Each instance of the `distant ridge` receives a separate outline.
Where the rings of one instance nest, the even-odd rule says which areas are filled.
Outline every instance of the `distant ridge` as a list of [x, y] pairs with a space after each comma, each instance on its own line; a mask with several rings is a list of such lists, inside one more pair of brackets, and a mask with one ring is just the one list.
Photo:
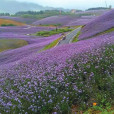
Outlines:
[[[48, 10], [58, 9], [60, 8], [47, 7], [44, 7], [40, 5], [33, 3], [21, 2], [10, 0], [11, 1], [7, 0], [0, 0], [0, 13], [9, 13], [13, 14], [20, 11], [33, 11]], [[61, 7], [60, 10], [61, 9], [62, 9]]]
[[96, 8], [91, 8], [87, 9], [87, 11], [92, 10], [104, 10], [109, 9], [111, 8], [103, 7], [94, 7]]
[[32, 3], [21, 2], [13, 1], [9, 0], [11, 1], [5, 0], [0, 0], [0, 12], [6, 12], [11, 13], [15, 13], [21, 10], [23, 11], [34, 10], [41, 10], [44, 8], [42, 6]]

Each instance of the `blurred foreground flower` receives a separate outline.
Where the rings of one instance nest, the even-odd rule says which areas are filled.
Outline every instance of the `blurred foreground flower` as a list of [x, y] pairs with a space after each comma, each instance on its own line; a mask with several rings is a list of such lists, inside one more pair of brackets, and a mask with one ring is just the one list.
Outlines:
[[97, 104], [98, 103], [93, 103], [93, 106], [96, 106]]

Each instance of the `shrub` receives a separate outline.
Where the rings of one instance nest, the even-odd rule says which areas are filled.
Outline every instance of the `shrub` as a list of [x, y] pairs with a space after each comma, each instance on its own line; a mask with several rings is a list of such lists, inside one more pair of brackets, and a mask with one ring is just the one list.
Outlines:
[[1, 26], [15, 26], [17, 25], [11, 24], [1, 24]]

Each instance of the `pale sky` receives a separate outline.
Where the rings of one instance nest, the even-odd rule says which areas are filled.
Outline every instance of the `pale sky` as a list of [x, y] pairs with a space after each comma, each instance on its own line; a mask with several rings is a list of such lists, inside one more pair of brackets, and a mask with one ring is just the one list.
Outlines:
[[[17, 1], [21, 1], [24, 2], [22, 1], [37, 3], [40, 5], [47, 6], [58, 7], [69, 8], [74, 9], [72, 8], [79, 9], [85, 9], [93, 7], [105, 7], [107, 2], [108, 7], [110, 5], [112, 5], [114, 8], [114, 0], [17, 0]], [[104, 2], [106, 1], [106, 3]]]

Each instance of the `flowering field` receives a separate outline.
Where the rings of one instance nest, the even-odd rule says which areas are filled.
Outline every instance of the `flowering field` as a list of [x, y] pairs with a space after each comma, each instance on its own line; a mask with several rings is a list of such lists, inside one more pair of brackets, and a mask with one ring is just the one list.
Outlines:
[[[40, 37], [28, 35], [26, 34], [32, 34], [37, 31], [48, 30], [50, 30], [54, 28], [42, 27], [25, 26], [21, 27], [8, 27], [1, 28], [0, 34], [2, 39], [6, 38], [4, 37], [13, 38], [24, 39], [30, 43], [26, 46], [12, 50], [7, 51], [0, 53], [0, 113], [23, 114], [52, 114], [53, 112], [57, 112], [61, 114], [72, 114], [72, 106], [78, 107], [76, 112], [85, 111], [90, 108], [95, 109], [95, 108], [101, 112], [105, 109], [109, 110], [114, 104], [113, 96], [114, 92], [113, 87], [114, 89], [114, 32], [107, 33], [99, 35], [95, 37], [83, 40], [81, 40], [87, 37], [86, 34], [84, 38], [80, 38], [79, 42], [68, 44], [62, 45], [39, 53], [39, 51], [47, 45], [61, 37], [60, 34], [47, 37]], [[112, 17], [113, 10], [107, 14], [105, 14], [106, 18], [102, 20], [110, 20], [106, 27], [112, 25], [109, 23], [113, 23], [113, 15]], [[99, 20], [100, 26], [99, 33], [104, 31], [104, 27], [100, 21], [105, 16], [101, 16], [94, 20], [93, 23]], [[82, 30], [82, 36], [85, 28], [90, 25], [90, 21]], [[87, 30], [89, 34], [94, 35], [91, 31]]]
[[80, 40], [83, 39], [90, 37], [97, 34], [98, 33], [105, 31], [113, 27], [114, 27], [114, 10], [109, 11], [111, 12], [106, 13], [103, 15], [94, 20], [89, 23], [83, 28], [81, 32], [82, 32], [79, 38]]
[[32, 24], [35, 25], [49, 25], [60, 24], [62, 26], [74, 26], [83, 25], [87, 24], [87, 23], [92, 21], [96, 16], [91, 16], [79, 17], [81, 18], [74, 16], [69, 17], [71, 16], [50, 16], [52, 17], [48, 17], [37, 21]]
[[22, 23], [31, 24], [37, 20], [38, 19], [28, 18], [16, 17], [12, 16], [14, 17], [8, 16], [0, 16], [1, 19], [7, 19], [20, 22]]
[[0, 38], [29, 38], [27, 39], [34, 38], [39, 38], [35, 36], [31, 36], [30, 34], [33, 34], [39, 31], [44, 31], [42, 30], [49, 31], [55, 29], [52, 27], [40, 27], [27, 25], [25, 26], [21, 26], [7, 27], [0, 27]]
[[94, 20], [96, 17], [97, 16], [82, 16], [81, 18], [73, 20], [74, 21], [70, 21], [67, 25], [66, 23], [66, 26], [72, 26], [85, 25], [90, 22]]
[[45, 38], [41, 39], [43, 38], [33, 39], [24, 39], [30, 44], [28, 45], [20, 48], [14, 49], [16, 50], [11, 50], [4, 52], [0, 53], [0, 67], [2, 64], [2, 68], [5, 63], [7, 65], [13, 62], [15, 63], [19, 60], [24, 58], [25, 57], [26, 57], [35, 53], [39, 53], [37, 52], [42, 49], [45, 45], [47, 45], [59, 37], [61, 36], [59, 35], [55, 35], [47, 38]]
[[41, 25], [50, 24], [59, 24], [64, 25], [68, 23], [69, 21], [73, 20], [73, 17], [67, 16], [50, 16], [52, 17], [48, 17], [37, 21], [32, 24], [37, 25], [43, 24]]

